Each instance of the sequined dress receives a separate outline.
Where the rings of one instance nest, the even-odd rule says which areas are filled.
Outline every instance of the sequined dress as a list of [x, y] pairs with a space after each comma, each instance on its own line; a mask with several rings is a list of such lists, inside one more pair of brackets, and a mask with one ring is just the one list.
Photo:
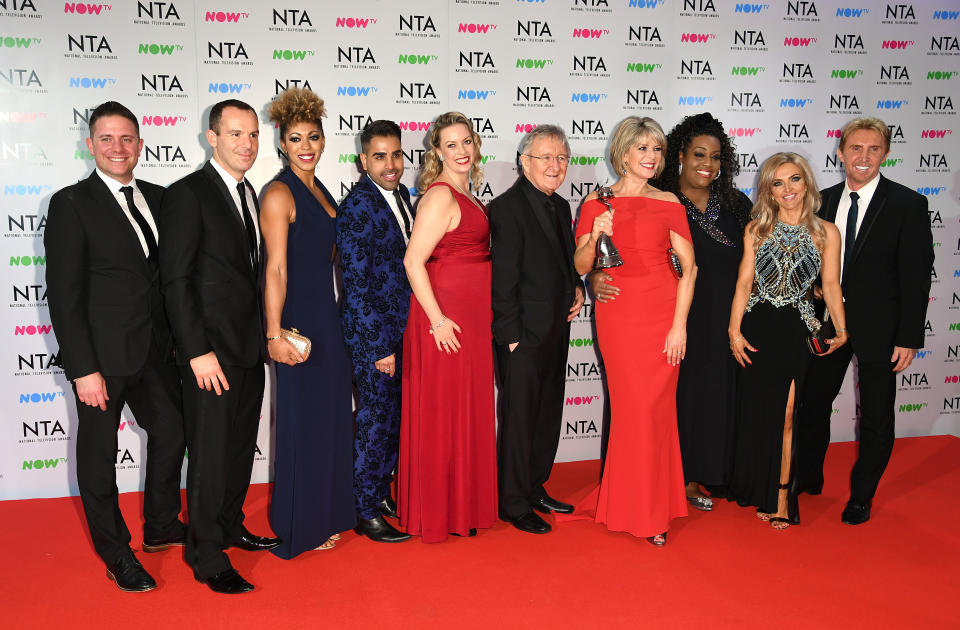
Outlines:
[[793, 226], [780, 221], [756, 251], [754, 285], [741, 326], [743, 336], [758, 352], [749, 353], [753, 363], [740, 370], [733, 466], [728, 497], [742, 505], [752, 505], [767, 513], [777, 512], [777, 498], [780, 482], [785, 412], [791, 383], [796, 383], [795, 401], [799, 401], [805, 372], [810, 356], [805, 339], [811, 332], [819, 329], [820, 323], [815, 317], [810, 299], [811, 285], [820, 273], [821, 257], [805, 225]]

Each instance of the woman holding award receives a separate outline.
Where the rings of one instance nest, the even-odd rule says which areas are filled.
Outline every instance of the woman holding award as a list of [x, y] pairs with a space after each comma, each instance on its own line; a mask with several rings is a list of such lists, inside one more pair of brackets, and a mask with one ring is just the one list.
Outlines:
[[[598, 341], [604, 361], [611, 404], [611, 429], [601, 484], [578, 507], [577, 512], [594, 518], [614, 531], [625, 531], [661, 547], [665, 542], [670, 519], [687, 514], [676, 418], [676, 393], [678, 369], [686, 350], [686, 322], [697, 272], [685, 210], [674, 194], [655, 189], [647, 182], [663, 171], [666, 139], [660, 126], [650, 118], [628, 117], [616, 126], [610, 148], [610, 163], [621, 178], [611, 187], [612, 199], [592, 192], [583, 203], [576, 233], [577, 245], [574, 261], [578, 273], [585, 273], [594, 268], [602, 233], [614, 239], [623, 265], [605, 270], [624, 291], [617, 300], [595, 305]], [[668, 250], [673, 248], [683, 275], [678, 281]]]
[[[353, 434], [351, 406], [351, 364], [343, 340], [333, 286], [336, 202], [314, 174], [325, 144], [321, 118], [325, 116], [323, 101], [309, 89], [288, 89], [275, 99], [269, 108], [270, 119], [279, 125], [280, 145], [289, 165], [264, 189], [259, 223], [266, 252], [264, 300], [268, 351], [276, 366], [277, 397], [275, 481], [270, 508], [271, 526], [284, 543], [272, 551], [280, 557], [291, 558], [307, 550], [332, 548], [340, 533], [356, 525], [352, 482]], [[294, 327], [313, 344], [308, 354], [296, 334], [289, 334]]]

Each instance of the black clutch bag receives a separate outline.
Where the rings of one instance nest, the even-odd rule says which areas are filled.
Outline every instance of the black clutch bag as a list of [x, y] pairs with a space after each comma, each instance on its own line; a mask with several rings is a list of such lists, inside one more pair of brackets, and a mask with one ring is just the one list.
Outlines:
[[831, 319], [822, 323], [818, 331], [807, 337], [806, 342], [811, 353], [818, 356], [824, 355], [829, 350], [830, 346], [825, 341], [836, 336], [835, 328]]

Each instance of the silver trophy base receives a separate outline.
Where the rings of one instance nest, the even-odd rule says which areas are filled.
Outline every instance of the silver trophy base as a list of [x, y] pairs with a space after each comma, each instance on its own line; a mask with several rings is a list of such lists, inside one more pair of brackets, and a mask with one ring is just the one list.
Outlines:
[[604, 269], [622, 266], [624, 264], [622, 258], [617, 254], [611, 254], [613, 255], [599, 256], [596, 257], [594, 265], [594, 269]]

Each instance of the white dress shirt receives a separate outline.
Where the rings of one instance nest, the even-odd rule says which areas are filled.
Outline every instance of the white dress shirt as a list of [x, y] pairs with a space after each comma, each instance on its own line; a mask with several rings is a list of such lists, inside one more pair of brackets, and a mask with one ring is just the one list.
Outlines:
[[[246, 219], [243, 215], [242, 207], [239, 195], [237, 189], [237, 184], [244, 180], [238, 181], [231, 175], [224, 170], [214, 158], [209, 161], [220, 175], [235, 205], [237, 211], [245, 226]], [[254, 220], [254, 230], [256, 237], [256, 243], [259, 248], [261, 237], [257, 220], [257, 215], [250, 186], [244, 185], [247, 205]]]
[[[846, 240], [846, 228], [849, 211], [851, 205], [850, 192], [856, 192], [859, 197], [857, 203], [858, 210], [857, 215], [856, 234], [858, 234], [868, 207], [878, 186], [880, 174], [856, 191], [852, 191], [849, 186], [849, 182], [846, 182], [837, 208], [837, 212], [834, 223], [840, 231], [841, 239], [841, 245], [840, 260], [843, 261], [847, 245]], [[853, 242], [848, 245], [853, 248]]]
[[[403, 218], [401, 214], [401, 209], [397, 206], [397, 202], [393, 191], [385, 189], [378, 185], [373, 179], [366, 175], [374, 185], [382, 194], [394, 214], [400, 228], [405, 244], [410, 243], [405, 230]], [[413, 213], [408, 207], [405, 212], [411, 223], [411, 231], [413, 224]]]
[[149, 258], [149, 251], [146, 239], [137, 222], [132, 215], [128, 207], [126, 198], [121, 188], [125, 186], [132, 186], [134, 203], [141, 213], [154, 235], [154, 239], [158, 242], [158, 232], [154, 218], [142, 193], [137, 186], [135, 178], [131, 178], [130, 182], [123, 184], [105, 174], [98, 168], [94, 170], [111, 192], [136, 233], [145, 256]]

